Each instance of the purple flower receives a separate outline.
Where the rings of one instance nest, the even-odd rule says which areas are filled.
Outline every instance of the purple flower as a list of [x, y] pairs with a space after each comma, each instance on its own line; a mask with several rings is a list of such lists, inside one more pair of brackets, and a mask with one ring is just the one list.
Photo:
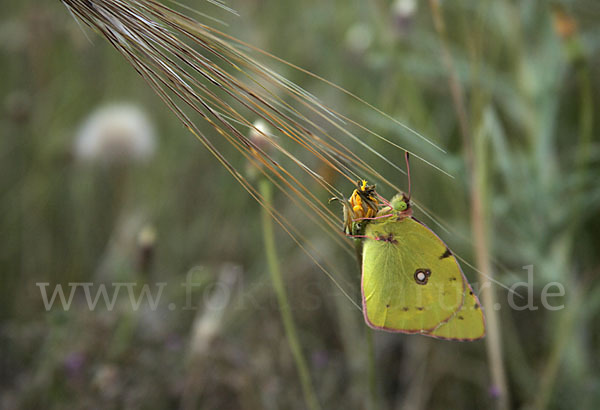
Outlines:
[[68, 377], [75, 377], [79, 375], [85, 363], [85, 355], [81, 352], [70, 352], [64, 359], [63, 364]]
[[491, 385], [488, 390], [488, 394], [493, 398], [496, 399], [500, 397], [501, 393], [500, 389], [495, 385]]
[[311, 358], [313, 363], [315, 367], [319, 368], [323, 368], [324, 367], [328, 364], [329, 360], [329, 356], [327, 352], [323, 350], [318, 350], [320, 351], [313, 352]]

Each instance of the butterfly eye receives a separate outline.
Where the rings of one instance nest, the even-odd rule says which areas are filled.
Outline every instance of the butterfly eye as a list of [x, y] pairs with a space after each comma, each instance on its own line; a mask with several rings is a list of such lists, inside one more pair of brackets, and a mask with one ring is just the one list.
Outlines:
[[398, 201], [393, 204], [396, 211], [405, 211], [408, 207], [406, 202], [404, 201]]

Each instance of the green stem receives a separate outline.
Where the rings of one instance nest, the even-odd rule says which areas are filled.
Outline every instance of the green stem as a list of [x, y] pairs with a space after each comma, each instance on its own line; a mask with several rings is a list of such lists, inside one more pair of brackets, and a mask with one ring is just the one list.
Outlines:
[[370, 408], [374, 410], [378, 408], [377, 393], [377, 388], [375, 366], [375, 354], [374, 337], [374, 333], [372, 329], [366, 326], [366, 338], [367, 342], [368, 362], [368, 381], [370, 397]]
[[553, 393], [555, 384], [564, 355], [573, 337], [573, 331], [576, 321], [576, 316], [579, 309], [579, 292], [577, 288], [573, 287], [573, 292], [575, 295], [570, 297], [572, 304], [561, 312], [562, 315], [559, 320], [559, 324], [556, 328], [557, 330], [551, 352], [546, 362], [544, 369], [541, 373], [538, 390], [533, 409], [538, 410], [543, 410], [547, 408]]
[[486, 319], [486, 345], [492, 383], [498, 394], [496, 405], [497, 410], [508, 410], [510, 401], [508, 385], [506, 378], [502, 348], [502, 338], [499, 314], [495, 309], [495, 290], [492, 286], [492, 271], [490, 259], [489, 226], [487, 207], [487, 162], [485, 156], [487, 148], [485, 139], [480, 136], [476, 139], [472, 134], [467, 113], [464, 92], [459, 80], [454, 61], [449, 49], [446, 28], [440, 8], [440, 0], [429, 0], [435, 29], [439, 36], [442, 55], [442, 61], [448, 73], [449, 86], [466, 154], [466, 160], [467, 168], [471, 177], [471, 220], [475, 247], [477, 266], [480, 273], [479, 277], [482, 284], [480, 294]]
[[589, 155], [591, 151], [590, 146], [593, 138], [594, 116], [594, 105], [592, 89], [593, 89], [589, 68], [586, 63], [581, 63], [577, 73], [577, 80], [579, 84], [580, 92], [580, 116], [579, 120], [580, 126], [579, 146], [578, 167], [581, 173], [583, 173], [589, 160]]
[[276, 295], [286, 335], [297, 369], [299, 375], [305, 401], [307, 408], [314, 410], [320, 409], [320, 405], [313, 387], [307, 363], [303, 355], [292, 314], [280, 268], [275, 242], [273, 228], [272, 219], [269, 209], [272, 205], [272, 185], [268, 180], [262, 179], [259, 183], [259, 189], [264, 201], [264, 205], [262, 211], [262, 227], [265, 250], [271, 278]]
[[481, 286], [480, 294], [486, 319], [486, 344], [492, 382], [498, 394], [496, 408], [502, 410], [509, 409], [509, 394], [504, 365], [502, 346], [502, 338], [499, 313], [496, 308], [496, 298], [495, 291], [491, 282], [493, 273], [490, 261], [489, 236], [489, 225], [486, 198], [487, 188], [486, 150], [484, 138], [475, 139], [476, 160], [471, 171], [472, 176], [471, 199], [471, 216], [473, 236], [475, 241], [475, 252]]

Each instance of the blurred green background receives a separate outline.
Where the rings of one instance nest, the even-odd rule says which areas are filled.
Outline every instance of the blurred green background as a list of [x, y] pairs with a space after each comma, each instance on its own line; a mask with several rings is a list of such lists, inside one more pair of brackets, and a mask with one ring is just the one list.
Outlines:
[[[269, 277], [263, 248], [260, 207], [178, 121], [127, 62], [100, 36], [79, 26], [59, 1], [2, 1], [0, 20], [0, 405], [2, 409], [73, 408], [181, 408], [307, 408]], [[276, 70], [353, 119], [411, 149], [456, 176], [452, 179], [419, 161], [412, 161], [413, 194], [451, 229], [439, 232], [455, 252], [474, 264], [470, 206], [471, 180], [451, 83], [463, 90], [477, 177], [476, 186], [485, 201], [481, 218], [488, 227], [489, 257], [495, 277], [508, 287], [528, 279], [526, 265], [533, 265], [532, 301], [539, 309], [512, 310], [506, 289], [495, 289], [510, 408], [597, 408], [600, 404], [600, 161], [598, 110], [600, 102], [600, 5], [597, 1], [457, 1], [440, 3], [446, 35], [436, 30], [430, 2], [402, 0], [342, 1], [238, 0], [227, 3], [241, 14], [239, 18], [205, 1], [184, 0], [186, 5], [227, 22], [226, 32], [335, 82], [432, 139], [449, 152], [441, 153], [330, 86], [276, 63]], [[375, 333], [375, 394], [369, 392], [368, 340], [362, 316], [300, 248], [279, 230], [277, 244], [295, 323], [319, 401], [323, 408], [489, 408], [497, 405], [498, 387], [491, 382], [485, 342], [455, 343], [405, 335]], [[69, 283], [94, 283], [90, 293], [113, 282], [136, 283], [135, 294], [147, 283], [153, 295], [163, 289], [156, 310], [144, 303], [133, 311], [124, 287], [111, 310], [100, 300], [96, 309], [87, 308], [83, 288], [77, 289], [70, 309], [46, 308], [40, 290], [62, 285], [68, 298]], [[113, 103], [127, 103], [146, 113], [146, 119], [123, 115], [124, 126], [99, 121], [100, 131], [117, 129], [116, 143], [81, 149], [82, 126], [97, 109]], [[359, 300], [359, 274], [352, 258], [330, 245], [320, 232], [303, 232], [340, 274], [336, 277]], [[554, 281], [564, 285], [565, 295], [551, 301], [565, 308], [553, 311], [540, 306], [543, 287]], [[375, 157], [366, 159], [392, 181], [404, 186], [405, 177]], [[245, 172], [245, 161], [223, 141], [217, 146], [240, 172]], [[293, 217], [293, 210], [284, 196], [276, 196], [274, 206]], [[349, 195], [353, 186], [329, 175], [335, 186]], [[388, 155], [389, 147], [367, 135], [372, 146]], [[136, 120], [154, 131], [128, 131]], [[467, 275], [477, 289], [477, 273], [463, 264]], [[448, 71], [444, 52], [450, 56], [456, 75]], [[196, 285], [187, 293], [180, 283], [192, 280]], [[210, 126], [197, 120], [198, 127], [210, 134]], [[401, 151], [389, 155], [403, 165]], [[293, 221], [302, 230], [302, 219]]]

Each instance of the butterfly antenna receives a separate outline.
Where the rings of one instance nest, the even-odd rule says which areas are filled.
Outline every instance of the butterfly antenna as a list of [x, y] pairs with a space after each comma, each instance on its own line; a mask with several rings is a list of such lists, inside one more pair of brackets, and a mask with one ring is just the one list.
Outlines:
[[408, 186], [408, 200], [410, 200], [411, 196], [411, 180], [410, 173], [409, 156], [409, 152], [407, 151], [405, 151], [405, 159], [407, 168]]

